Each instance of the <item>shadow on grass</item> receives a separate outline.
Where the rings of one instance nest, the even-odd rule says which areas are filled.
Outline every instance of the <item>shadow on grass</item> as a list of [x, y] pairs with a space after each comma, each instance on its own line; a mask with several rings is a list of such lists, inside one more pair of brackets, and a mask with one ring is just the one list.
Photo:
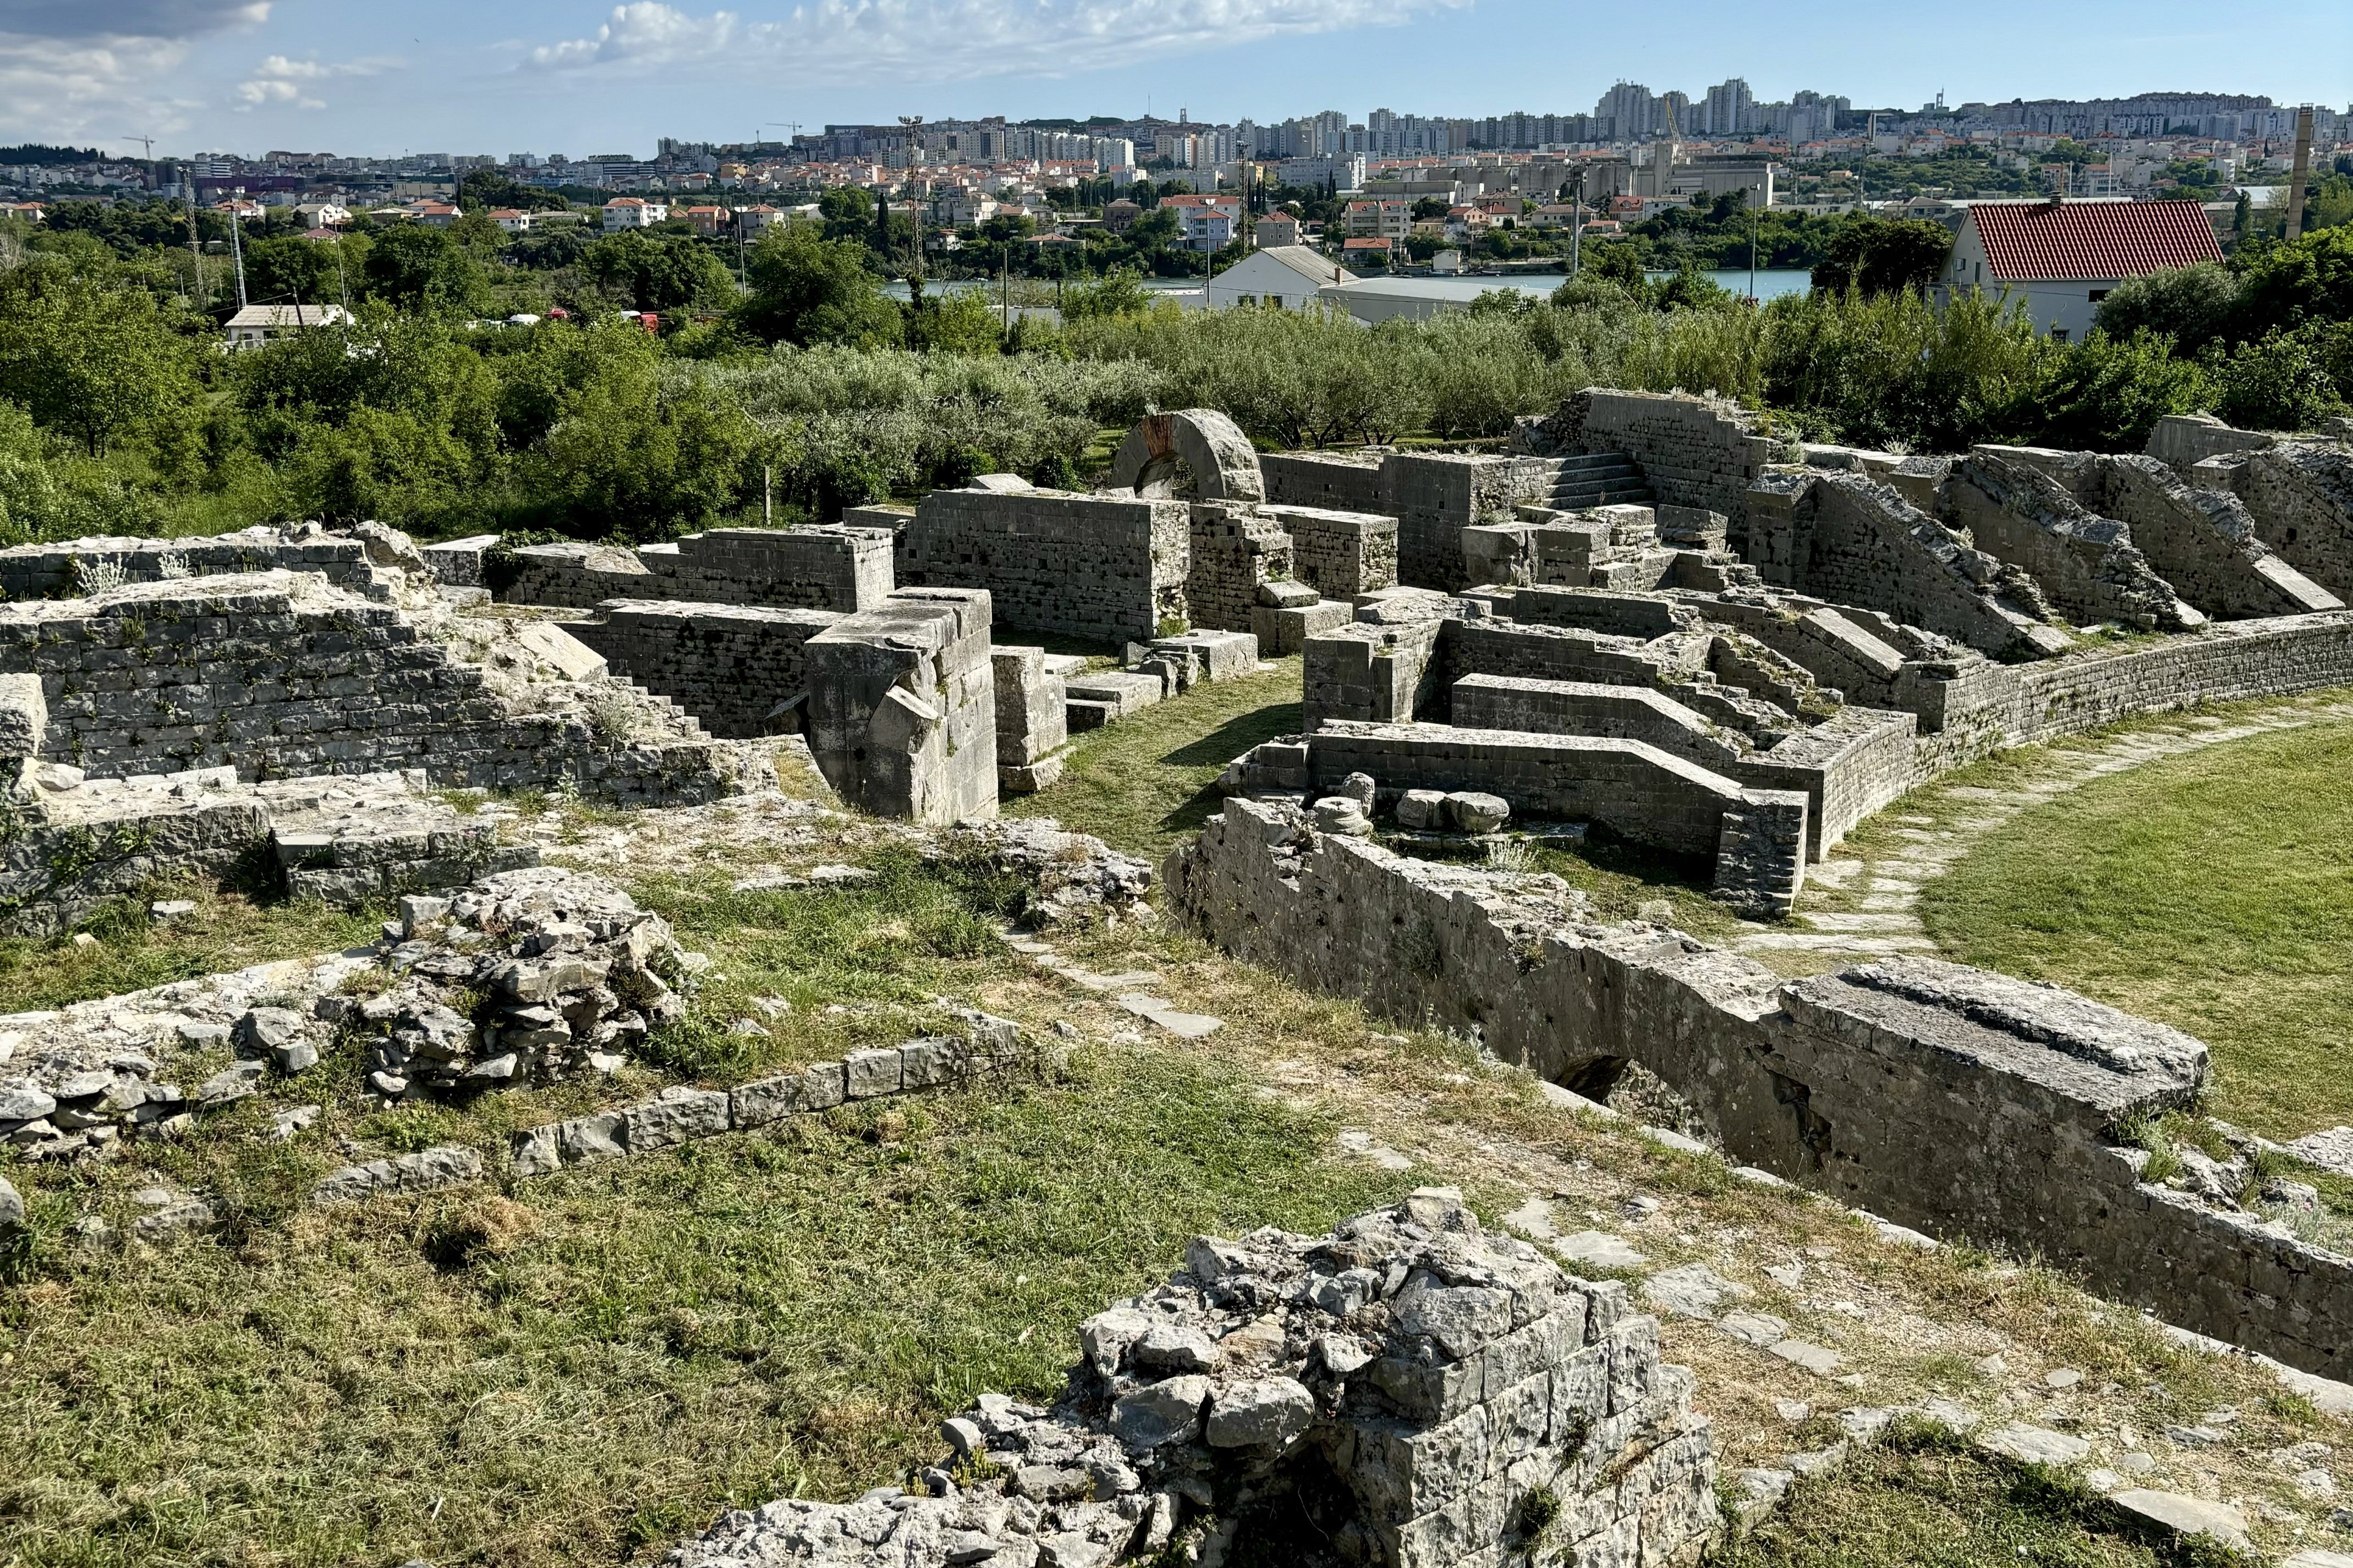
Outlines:
[[1275, 704], [1231, 718], [1214, 731], [1167, 752], [1160, 760], [1163, 764], [1176, 766], [1223, 765], [1256, 745], [1282, 735], [1299, 733], [1303, 721], [1303, 707], [1299, 702]]

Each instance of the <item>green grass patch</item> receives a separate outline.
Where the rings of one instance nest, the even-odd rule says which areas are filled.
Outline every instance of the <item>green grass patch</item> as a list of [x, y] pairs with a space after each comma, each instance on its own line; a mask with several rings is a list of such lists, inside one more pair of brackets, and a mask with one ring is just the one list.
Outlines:
[[1801, 1480], [1772, 1516], [1747, 1538], [1732, 1542], [1710, 1559], [1711, 1568], [1987, 1568], [1989, 1564], [2025, 1563], [2042, 1568], [2232, 1568], [2247, 1561], [2196, 1538], [2179, 1542], [2146, 1540], [2126, 1530], [2122, 1515], [2072, 1479], [2031, 1468], [2010, 1466], [1976, 1453], [1958, 1439], [1917, 1428], [1901, 1431], [1824, 1477]]
[[84, 926], [96, 944], [78, 944], [69, 937], [0, 939], [0, 1013], [46, 1009], [291, 957], [338, 951], [373, 941], [388, 910], [372, 906], [354, 910], [335, 910], [312, 898], [287, 902], [263, 901], [207, 885], [158, 889], [154, 896], [187, 899], [197, 904], [195, 915], [160, 925], [146, 918], [144, 900], [133, 900]]
[[1195, 835], [1223, 801], [1215, 783], [1229, 763], [1261, 742], [1301, 731], [1302, 660], [1294, 657], [1274, 661], [1271, 668], [1232, 680], [1202, 685], [1076, 739], [1063, 779], [1047, 791], [1006, 802], [1007, 816], [1055, 816], [1069, 830], [1092, 834], [1125, 851], [1155, 858]]
[[[480, 1192], [310, 1212], [142, 1256], [61, 1248], [36, 1281], [0, 1293], [0, 1341], [12, 1352], [0, 1413], [0, 1561], [31, 1565], [360, 1561], [571, 1564], [655, 1556], [722, 1508], [786, 1494], [847, 1496], [935, 1457], [935, 1421], [985, 1389], [1046, 1396], [1058, 1391], [1078, 1320], [1164, 1277], [1191, 1234], [1275, 1224], [1309, 1231], [1388, 1199], [1419, 1179], [1320, 1160], [1331, 1130], [1264, 1100], [1215, 1062], [1142, 1051], [1082, 1057], [1073, 1081], [869, 1106], [517, 1186], [511, 1198]], [[235, 1155], [260, 1186], [285, 1149], [253, 1137]], [[125, 1163], [61, 1178], [121, 1194], [142, 1179]]]
[[2282, 1139], [2353, 1119], [2353, 861], [2343, 850], [2353, 832], [2353, 724], [2330, 723], [2228, 742], [2093, 781], [2049, 805], [2031, 808], [1923, 889], [1920, 912], [1929, 932], [1948, 954], [1970, 963], [2064, 985], [2205, 1038], [2215, 1053], [2212, 1108], [2226, 1119]]

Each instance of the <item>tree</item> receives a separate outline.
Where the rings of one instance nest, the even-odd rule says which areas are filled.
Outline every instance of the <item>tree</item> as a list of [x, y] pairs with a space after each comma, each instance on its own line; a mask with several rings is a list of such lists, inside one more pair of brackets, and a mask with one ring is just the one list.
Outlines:
[[2353, 226], [2340, 226], [2303, 236], [2295, 241], [2243, 247], [2232, 259], [2241, 283], [2234, 334], [2242, 342], [2253, 342], [2274, 331], [2292, 331], [2306, 323], [2353, 321]]
[[2166, 416], [2189, 413], [2204, 405], [2211, 394], [2208, 378], [2196, 361], [2175, 357], [2172, 339], [2144, 328], [2125, 337], [2096, 329], [2082, 342], [2053, 356], [2031, 393], [2022, 400], [2017, 435], [2032, 443], [2070, 448], [2132, 452], [2143, 450], [2158, 419]]
[[2321, 332], [2317, 328], [2296, 333], [2272, 331], [2257, 342], [2242, 346], [2219, 363], [2214, 375], [2217, 395], [2214, 411], [2230, 424], [2244, 428], [2295, 431], [2314, 428], [2326, 416], [2344, 412], [2346, 404], [2323, 360]]
[[766, 342], [833, 343], [866, 347], [893, 346], [902, 339], [903, 310], [882, 292], [862, 244], [825, 238], [806, 226], [773, 227], [752, 252], [748, 266], [750, 297], [738, 307], [736, 320], [743, 331]]
[[2144, 331], [2168, 336], [2179, 352], [2193, 354], [2232, 331], [2241, 290], [2238, 278], [2221, 262], [2206, 262], [2185, 268], [2163, 269], [2123, 281], [2097, 306], [2095, 326], [2114, 339], [2124, 340]]
[[480, 310], [488, 283], [481, 263], [448, 231], [410, 223], [389, 228], [374, 237], [363, 268], [370, 295], [402, 310], [422, 313], [473, 314]]
[[824, 226], [823, 237], [829, 240], [853, 240], [863, 244], [871, 237], [875, 203], [867, 191], [856, 186], [843, 185], [826, 190], [818, 201], [819, 215]]
[[1868, 296], [1927, 289], [1940, 275], [1952, 249], [1952, 236], [1942, 225], [1924, 220], [1892, 220], [1867, 218], [1845, 227], [1831, 238], [1827, 256], [1812, 268], [1810, 282], [1815, 289], [1839, 294], [1856, 289]]
[[27, 263], [0, 283], [0, 395], [25, 406], [40, 425], [72, 434], [95, 458], [132, 428], [194, 410], [200, 396], [191, 368], [190, 342], [174, 331], [145, 289], [41, 263]]
[[555, 191], [522, 184], [498, 169], [480, 168], [469, 172], [459, 183], [455, 204], [469, 212], [501, 208], [525, 211], [562, 211], [569, 208], [566, 200]]
[[735, 280], [725, 265], [693, 236], [649, 235], [640, 231], [626, 231], [594, 240], [581, 252], [578, 265], [590, 280], [617, 301], [638, 311], [669, 311], [693, 305], [723, 306], [737, 298]]
[[1416, 200], [1411, 210], [1410, 216], [1415, 222], [1440, 220], [1445, 218], [1451, 209], [1443, 199], [1434, 196], [1424, 196]]
[[[258, 302], [300, 302], [306, 305], [340, 302], [364, 278], [364, 255], [369, 242], [363, 238], [326, 241], [290, 236], [255, 241], [245, 253], [248, 296]], [[354, 253], [346, 257], [341, 248], [348, 242]]]

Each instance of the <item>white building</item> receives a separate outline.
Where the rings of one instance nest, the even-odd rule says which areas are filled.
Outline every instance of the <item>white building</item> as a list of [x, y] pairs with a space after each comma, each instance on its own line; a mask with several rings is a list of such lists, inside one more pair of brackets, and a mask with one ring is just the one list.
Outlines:
[[603, 209], [603, 228], [609, 233], [634, 228], [648, 228], [667, 221], [669, 211], [667, 205], [635, 197], [623, 196], [607, 203]]
[[243, 306], [227, 324], [227, 348], [237, 351], [259, 346], [270, 341], [311, 327], [352, 321], [350, 312], [336, 305], [266, 304]]
[[1256, 250], [1208, 280], [1208, 302], [1213, 309], [1251, 304], [1302, 310], [1315, 307], [1324, 288], [1357, 282], [1356, 276], [1307, 247], [1288, 244]]
[[2212, 228], [2201, 205], [2184, 201], [1973, 201], [1963, 213], [1952, 252], [1936, 287], [1940, 304], [1970, 289], [2025, 303], [2037, 328], [2062, 341], [2078, 340], [2092, 328], [2098, 303], [2122, 280], [2222, 258]]

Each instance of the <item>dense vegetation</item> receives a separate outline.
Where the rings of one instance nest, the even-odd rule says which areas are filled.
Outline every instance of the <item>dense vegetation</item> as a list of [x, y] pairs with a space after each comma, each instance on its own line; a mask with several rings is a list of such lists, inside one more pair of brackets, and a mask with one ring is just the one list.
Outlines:
[[[1122, 273], [1060, 290], [1061, 324], [1001, 321], [978, 291], [884, 293], [870, 240], [802, 225], [773, 232], [740, 258], [743, 280], [691, 235], [546, 236], [572, 257], [552, 273], [531, 272], [479, 211], [448, 229], [401, 226], [325, 243], [254, 229], [245, 253], [253, 296], [350, 302], [356, 319], [234, 355], [223, 353], [184, 232], [147, 234], [135, 208], [59, 229], [0, 228], [0, 533], [12, 540], [94, 533], [207, 531], [267, 519], [380, 517], [430, 534], [498, 528], [655, 539], [774, 505], [807, 515], [1006, 468], [1048, 483], [1073, 483], [1101, 434], [1155, 406], [1218, 405], [1268, 445], [1491, 438], [1591, 384], [1714, 391], [1767, 412], [1788, 435], [1937, 451], [1988, 438], [2135, 448], [2160, 415], [2205, 407], [2242, 425], [2303, 428], [2344, 407], [2353, 383], [2353, 227], [2240, 248], [2229, 263], [2161, 275], [2116, 290], [2087, 342], [2054, 344], [1995, 300], [1965, 297], [1940, 311], [1920, 291], [1934, 249], [1913, 225], [1882, 225], [1835, 248], [1813, 293], [1754, 307], [1689, 271], [1650, 283], [1632, 251], [1606, 249], [1549, 299], [1500, 291], [1431, 321], [1364, 328], [1345, 318], [1257, 310], [1184, 315]], [[569, 318], [502, 324], [506, 305], [544, 302], [551, 275], [575, 301]]]

